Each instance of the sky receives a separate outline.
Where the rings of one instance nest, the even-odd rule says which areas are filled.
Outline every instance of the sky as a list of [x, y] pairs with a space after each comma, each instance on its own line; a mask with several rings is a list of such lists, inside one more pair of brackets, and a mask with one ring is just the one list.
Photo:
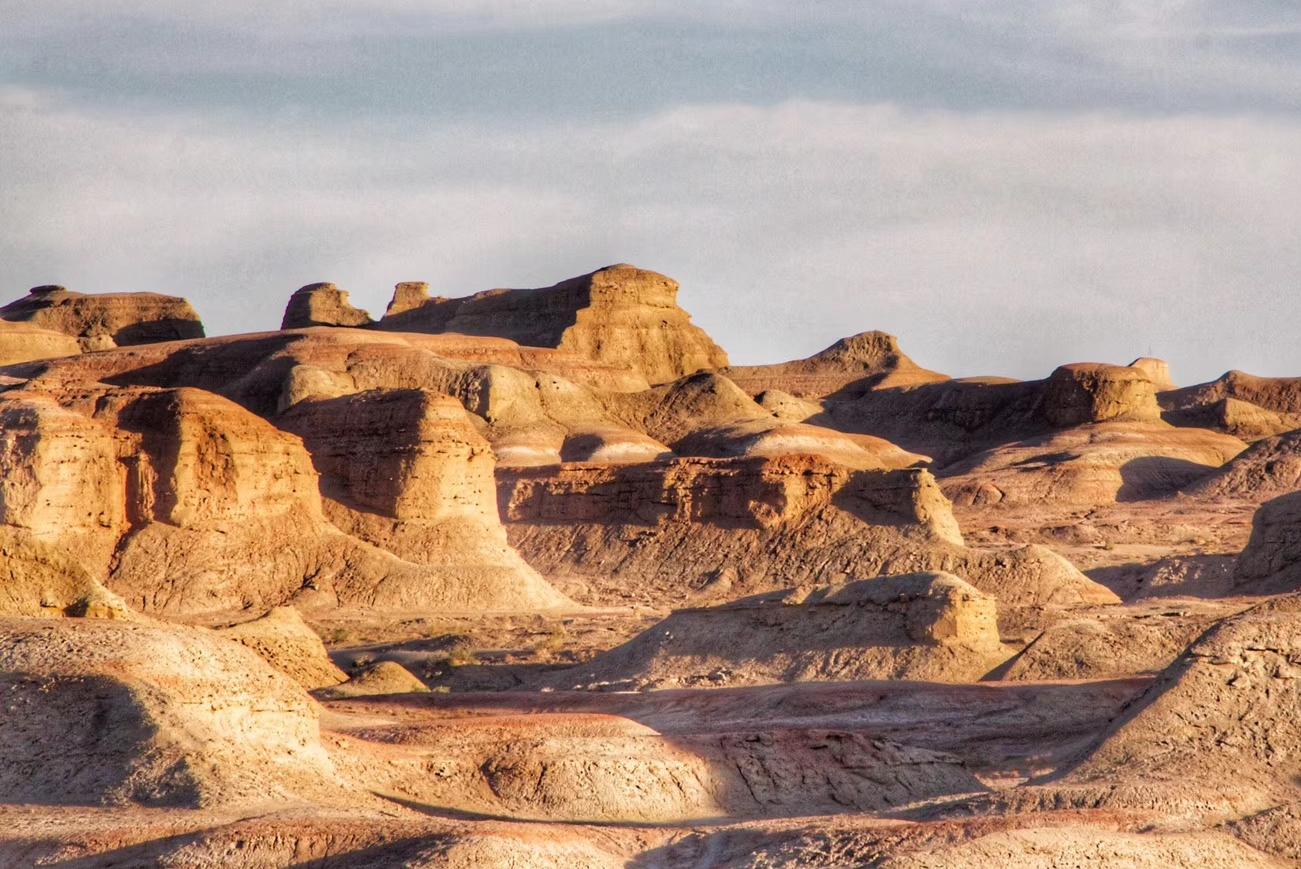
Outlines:
[[1060, 362], [1166, 357], [1181, 384], [1210, 380], [1232, 367], [1264, 375], [1301, 375], [1301, 5], [1292, 0], [883, 0], [655, 2], [648, 0], [220, 0], [0, 0], [0, 294], [15, 299], [33, 285], [57, 283], [86, 292], [151, 290], [189, 297], [212, 335], [275, 328], [294, 288], [332, 280], [378, 316], [399, 280], [427, 280], [435, 294], [459, 296], [489, 288], [542, 286], [621, 261], [677, 278], [682, 306], [741, 364], [806, 357], [848, 333], [889, 330], [919, 364], [955, 375], [1045, 376]]

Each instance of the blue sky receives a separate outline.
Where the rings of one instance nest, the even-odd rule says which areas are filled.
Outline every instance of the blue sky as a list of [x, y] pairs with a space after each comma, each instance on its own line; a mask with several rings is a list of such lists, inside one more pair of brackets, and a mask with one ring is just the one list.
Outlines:
[[682, 303], [740, 363], [806, 356], [847, 333], [878, 327], [895, 333], [918, 362], [951, 373], [1040, 377], [1065, 360], [1125, 361], [1150, 351], [1168, 358], [1183, 383], [1212, 378], [1231, 366], [1267, 375], [1301, 373], [1301, 11], [1295, 3], [1047, 0], [1036, 2], [730, 2], [355, 0], [177, 3], [158, 0], [0, 1], [0, 271], [9, 297], [51, 281], [87, 291], [154, 290], [191, 297], [213, 334], [275, 327], [290, 291], [310, 281], [333, 280], [378, 314], [398, 280], [424, 279], [449, 296], [500, 286], [538, 286], [612, 262], [630, 261], [679, 279]]

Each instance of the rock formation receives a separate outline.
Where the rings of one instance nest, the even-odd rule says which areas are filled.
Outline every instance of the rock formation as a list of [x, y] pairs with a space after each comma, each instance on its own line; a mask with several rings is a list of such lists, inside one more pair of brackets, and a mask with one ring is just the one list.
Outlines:
[[806, 583], [831, 584], [888, 573], [933, 570], [951, 571], [1010, 608], [1116, 602], [1116, 597], [1046, 550], [1030, 547], [1003, 553], [982, 553], [965, 547], [950, 508], [931, 475], [924, 470], [854, 471], [815, 456], [787, 456], [777, 459], [706, 460], [694, 459], [621, 467], [566, 466], [560, 469], [521, 469], [501, 478], [499, 500], [510, 540], [531, 564], [556, 583], [583, 577], [581, 602], [596, 604], [631, 598], [678, 604], [715, 600]]
[[61, 333], [79, 339], [83, 349], [91, 350], [204, 337], [203, 325], [193, 307], [184, 298], [148, 293], [81, 294], [58, 286], [34, 287], [27, 296], [0, 308], [0, 319], [29, 323], [39, 328]]
[[306, 689], [311, 690], [337, 685], [349, 678], [331, 660], [321, 639], [303, 620], [297, 611], [291, 607], [275, 607], [261, 617], [220, 629], [218, 633], [253, 650], [267, 662]]
[[667, 382], [697, 371], [726, 367], [726, 354], [677, 305], [678, 284], [670, 278], [622, 263], [536, 290], [491, 290], [464, 298], [448, 299], [439, 297], [418, 303], [421, 290], [408, 284], [399, 285], [390, 307], [395, 309], [381, 320], [380, 328], [402, 331], [446, 332], [507, 337], [525, 346], [557, 348], [609, 364], [627, 367], [644, 374], [651, 383]]
[[7, 710], [0, 720], [0, 800], [7, 803], [197, 807], [319, 800], [341, 802], [347, 793], [321, 744], [316, 711], [296, 683], [270, 668], [253, 652], [197, 629], [75, 619], [58, 621], [0, 620], [0, 684]]
[[679, 610], [629, 643], [576, 668], [554, 675], [550, 683], [562, 688], [607, 687], [644, 689], [691, 686], [717, 686], [830, 680], [913, 679], [932, 681], [976, 681], [1012, 655], [1000, 642], [995, 600], [950, 574], [933, 573], [859, 581], [837, 586], [787, 591], [743, 599], [713, 607]]
[[1250, 539], [1236, 562], [1235, 582], [1257, 593], [1290, 592], [1301, 588], [1301, 492], [1294, 492], [1264, 502], [1254, 514]]
[[726, 369], [725, 374], [752, 395], [776, 389], [803, 399], [821, 399], [836, 393], [853, 394], [871, 390], [910, 386], [947, 380], [945, 376], [920, 367], [901, 351], [896, 336], [873, 330], [841, 339], [824, 350], [805, 359], [771, 365], [741, 366]]
[[0, 320], [0, 365], [8, 365], [36, 360], [71, 356], [81, 352], [81, 346], [77, 338], [60, 332], [38, 327], [29, 323]]
[[1137, 368], [1084, 363], [1061, 366], [1048, 378], [1042, 398], [1041, 412], [1050, 424], [1060, 427], [1111, 421], [1154, 422], [1160, 420], [1160, 409], [1156, 401], [1155, 386], [1144, 371]]
[[379, 324], [328, 283], [295, 292], [281, 331], [207, 338], [185, 302], [153, 295], [86, 296], [46, 287], [0, 314], [0, 865], [327, 866], [755, 866], [1292, 865], [1301, 860], [1301, 767], [1295, 718], [1301, 626], [1301, 378], [1226, 377], [1180, 390], [1161, 361], [1064, 365], [1042, 380], [945, 377], [917, 366], [886, 333], [855, 334], [802, 361], [735, 367], [677, 304], [674, 281], [630, 266], [615, 266], [545, 288], [432, 298], [425, 283], [401, 283]]
[[1259, 503], [1301, 489], [1301, 431], [1295, 431], [1257, 441], [1214, 473], [1201, 479], [1186, 490], [1192, 496], [1205, 499], [1238, 499]]
[[373, 321], [368, 313], [351, 305], [348, 299], [348, 293], [332, 283], [313, 283], [300, 288], [291, 295], [282, 320], [281, 329], [294, 329], [321, 326], [363, 327], [371, 325]]

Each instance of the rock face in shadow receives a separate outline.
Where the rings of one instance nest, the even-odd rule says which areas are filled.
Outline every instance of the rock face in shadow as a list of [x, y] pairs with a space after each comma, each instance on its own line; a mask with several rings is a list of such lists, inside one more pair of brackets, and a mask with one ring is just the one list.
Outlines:
[[[395, 607], [417, 605], [497, 609], [524, 609], [566, 602], [508, 548], [492, 502], [491, 456], [453, 401], [459, 428], [435, 431], [434, 438], [447, 434], [447, 451], [435, 476], [417, 452], [437, 452], [438, 445], [405, 436], [430, 433], [418, 425], [397, 433], [397, 442], [378, 439], [370, 467], [388, 473], [402, 465], [410, 472], [388, 494], [405, 523], [371, 513], [360, 513], [353, 529], [402, 551], [402, 555], [343, 531], [327, 519], [316, 469], [300, 438], [205, 390], [93, 385], [82, 389], [14, 390], [0, 395], [0, 417], [8, 421], [0, 438], [0, 465], [4, 470], [0, 522], [73, 554], [89, 574], [141, 611], [190, 615], [275, 606], [296, 600], [306, 605]], [[459, 476], [469, 488], [463, 491], [436, 484]], [[358, 419], [340, 414], [340, 426]]]
[[554, 688], [612, 687], [624, 689], [743, 685], [829, 680], [906, 679], [961, 682], [978, 680], [1013, 654], [1000, 643], [995, 600], [950, 574], [930, 573], [887, 577], [813, 589], [795, 589], [747, 598], [713, 607], [678, 610], [631, 641], [587, 663], [547, 678]]
[[365, 327], [372, 324], [373, 320], [367, 312], [351, 305], [346, 291], [342, 290], [332, 283], [314, 283], [302, 287], [292, 294], [284, 312], [281, 328], [285, 330], [321, 326]]
[[621, 264], [535, 290], [491, 290], [455, 300], [438, 297], [416, 304], [420, 290], [401, 285], [379, 327], [399, 331], [445, 332], [506, 337], [526, 346], [558, 348], [587, 358], [639, 371], [652, 383], [666, 382], [697, 371], [726, 367], [726, 355], [677, 304], [678, 282], [656, 273]]
[[1301, 588], [1301, 492], [1295, 492], [1272, 499], [1261, 505], [1254, 514], [1250, 540], [1238, 558], [1234, 577], [1236, 584], [1256, 593], [1270, 593], [1289, 592]]
[[409, 561], [447, 574], [464, 587], [482, 589], [485, 598], [512, 594], [519, 610], [568, 604], [510, 548], [497, 512], [493, 453], [457, 400], [422, 390], [381, 390], [329, 399], [302, 401], [280, 419], [281, 426], [301, 436], [322, 479], [326, 513], [336, 527]]
[[81, 294], [56, 286], [34, 287], [27, 296], [0, 308], [0, 319], [29, 323], [40, 328], [65, 334], [81, 340], [83, 349], [99, 349], [204, 337], [203, 325], [193, 307], [183, 298], [150, 293]]
[[87, 620], [0, 620], [0, 683], [7, 711], [0, 719], [0, 800], [6, 803], [207, 807], [315, 800], [340, 804], [360, 797], [346, 792], [320, 742], [316, 710], [300, 687], [248, 650], [200, 629]]

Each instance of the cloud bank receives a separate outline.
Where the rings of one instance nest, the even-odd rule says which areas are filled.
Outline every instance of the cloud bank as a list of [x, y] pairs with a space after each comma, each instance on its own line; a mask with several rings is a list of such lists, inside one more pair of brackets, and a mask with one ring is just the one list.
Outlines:
[[[89, 291], [152, 289], [192, 297], [213, 333], [274, 328], [290, 291], [312, 280], [334, 280], [377, 313], [397, 280], [425, 279], [445, 295], [501, 286], [538, 286], [615, 261], [631, 261], [680, 279], [684, 306], [742, 363], [803, 356], [854, 330], [889, 329], [922, 364], [957, 374], [1045, 375], [1059, 361], [1124, 361], [1150, 351], [1169, 358], [1183, 381], [1211, 378], [1231, 366], [1265, 374], [1301, 374], [1296, 293], [1301, 272], [1301, 111], [1295, 24], [1283, 5], [1161, 4], [1107, 4], [1072, 2], [1029, 4], [829, 4], [793, 18], [789, 3], [729, 3], [685, 15], [633, 0], [585, 3], [268, 2], [250, 19], [243, 4], [215, 4], [188, 18], [179, 4], [118, 1], [108, 13], [59, 2], [40, 16], [0, 2], [10, 22], [0, 63], [0, 264], [8, 296], [50, 281]], [[649, 52], [679, 43], [691, 56], [639, 57], [611, 66], [609, 53], [640, 33]], [[481, 45], [528, 47], [533, 54], [469, 56]], [[423, 100], [409, 98], [432, 82], [460, 89]], [[775, 66], [768, 77], [744, 61], [749, 51]], [[804, 61], [816, 48], [831, 59], [821, 68]], [[874, 81], [848, 78], [845, 59]], [[81, 59], [61, 61], [72, 44], [85, 48]], [[87, 31], [108, 20], [99, 46]], [[718, 46], [716, 69], [700, 45]]]

